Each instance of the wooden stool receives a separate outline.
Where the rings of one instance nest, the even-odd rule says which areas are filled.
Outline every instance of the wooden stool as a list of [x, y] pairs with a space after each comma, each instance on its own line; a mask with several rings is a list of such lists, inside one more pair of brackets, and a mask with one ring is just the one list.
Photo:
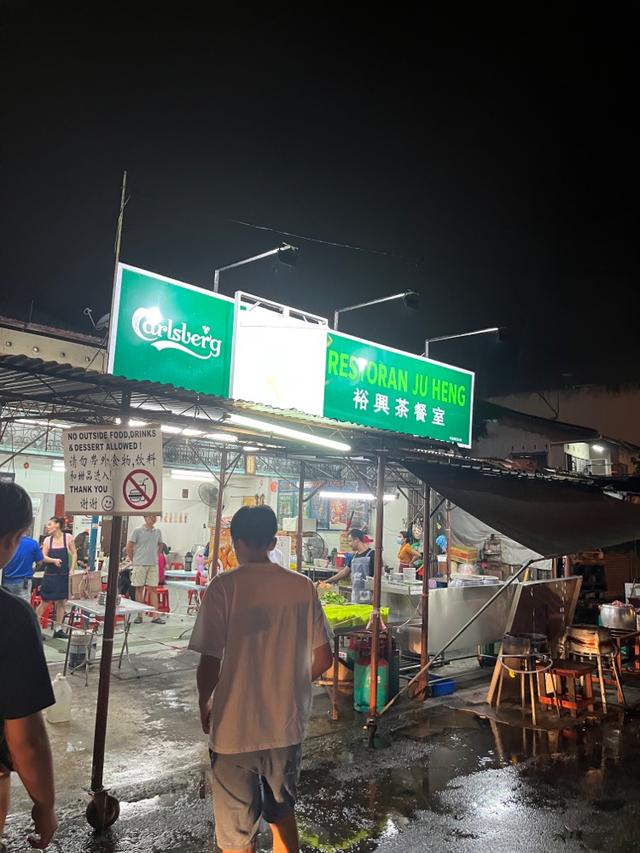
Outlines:
[[[593, 680], [598, 682], [601, 696], [603, 712], [607, 714], [607, 707], [606, 684], [616, 687], [618, 700], [621, 704], [626, 705], [619, 669], [619, 647], [608, 629], [601, 627], [592, 627], [572, 626], [568, 631], [564, 641], [565, 653], [567, 657], [590, 663], [597, 669], [597, 675], [593, 675]], [[607, 679], [605, 673], [605, 667], [609, 670]]]
[[[539, 678], [539, 700], [542, 704], [555, 706], [559, 714], [564, 707], [570, 714], [574, 718], [585, 709], [594, 712], [593, 673], [596, 667], [595, 663], [572, 660], [561, 660], [556, 662], [547, 673], [540, 673]], [[544, 683], [546, 674], [553, 680], [553, 695], [548, 694], [545, 686], [544, 690], [540, 689], [540, 682]], [[577, 691], [581, 681], [583, 685], [581, 692]]]
[[[520, 678], [520, 699], [522, 712], [524, 713], [527, 702], [527, 679], [529, 686], [529, 697], [531, 704], [531, 713], [533, 726], [537, 726], [536, 703], [536, 674], [534, 669], [537, 656], [533, 655], [518, 658], [503, 654], [501, 649], [495, 666], [500, 668], [497, 690], [496, 708], [500, 707], [501, 702], [505, 671], [511, 671], [505, 665], [504, 660], [509, 659], [513, 661], [517, 660], [522, 671], [516, 673]], [[489, 703], [493, 704], [492, 697], [492, 690], [490, 687], [490, 696]]]

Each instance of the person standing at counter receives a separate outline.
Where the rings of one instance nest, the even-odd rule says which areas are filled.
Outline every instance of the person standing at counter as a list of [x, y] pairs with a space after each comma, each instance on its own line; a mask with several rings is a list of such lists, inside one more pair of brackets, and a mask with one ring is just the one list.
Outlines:
[[23, 535], [20, 539], [19, 545], [13, 558], [7, 563], [2, 572], [2, 588], [29, 602], [31, 598], [31, 586], [34, 564], [41, 562], [43, 558], [43, 553], [38, 543], [29, 536]]
[[371, 591], [365, 588], [366, 577], [373, 577], [374, 571], [374, 550], [367, 545], [365, 533], [361, 529], [353, 528], [349, 532], [349, 543], [353, 553], [350, 566], [347, 566], [325, 581], [330, 584], [336, 584], [343, 579], [351, 576], [352, 586], [352, 603], [367, 604], [371, 602]]
[[54, 637], [64, 639], [68, 636], [62, 629], [66, 603], [69, 593], [69, 575], [76, 567], [77, 554], [73, 536], [68, 533], [64, 532], [64, 517], [51, 517], [47, 523], [47, 534], [43, 542], [42, 549], [45, 572], [40, 589], [42, 601], [37, 610], [39, 620], [50, 603], [54, 603], [55, 608], [54, 619]]
[[410, 566], [415, 559], [416, 555], [412, 543], [412, 537], [410, 531], [401, 531], [398, 537], [397, 541], [400, 547], [397, 557], [401, 568], [405, 566]]

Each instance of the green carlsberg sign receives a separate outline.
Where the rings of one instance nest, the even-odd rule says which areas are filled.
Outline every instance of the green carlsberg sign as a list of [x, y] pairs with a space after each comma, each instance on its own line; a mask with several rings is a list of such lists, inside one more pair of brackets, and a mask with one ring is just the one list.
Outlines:
[[109, 357], [109, 372], [129, 378], [163, 383], [221, 397], [229, 397], [233, 330], [234, 300], [171, 279], [121, 264], [118, 272], [110, 328]]

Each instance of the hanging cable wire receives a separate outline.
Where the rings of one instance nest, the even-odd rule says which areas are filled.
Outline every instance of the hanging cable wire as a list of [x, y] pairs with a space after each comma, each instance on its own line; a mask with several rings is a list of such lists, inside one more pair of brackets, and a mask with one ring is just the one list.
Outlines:
[[419, 257], [413, 257], [394, 252], [388, 250], [376, 249], [343, 242], [327, 240], [306, 235], [301, 235], [267, 226], [234, 219], [227, 220], [241, 226], [272, 233], [296, 239], [337, 248], [341, 248], [364, 253], [389, 257], [409, 263], [410, 263], [418, 268], [422, 267], [423, 259]]

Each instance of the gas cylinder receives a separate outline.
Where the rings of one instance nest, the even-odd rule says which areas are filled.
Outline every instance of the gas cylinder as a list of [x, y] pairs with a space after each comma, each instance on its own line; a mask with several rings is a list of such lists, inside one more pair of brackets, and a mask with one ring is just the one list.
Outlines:
[[[371, 657], [363, 654], [361, 649], [361, 655], [356, 659], [354, 671], [354, 710], [362, 712], [366, 712], [369, 708], [371, 677]], [[378, 712], [382, 709], [388, 700], [389, 688], [389, 665], [386, 659], [379, 657], [378, 662], [377, 697], [376, 702]]]

